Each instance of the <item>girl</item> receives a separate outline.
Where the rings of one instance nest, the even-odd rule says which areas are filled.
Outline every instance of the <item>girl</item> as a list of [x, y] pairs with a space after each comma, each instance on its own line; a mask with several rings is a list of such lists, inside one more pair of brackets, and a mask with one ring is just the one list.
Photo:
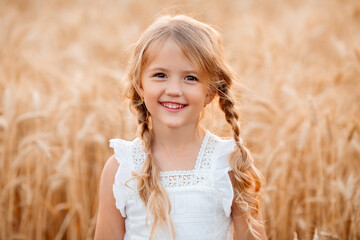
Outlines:
[[[137, 43], [128, 71], [127, 77], [129, 81], [128, 96], [131, 101], [131, 107], [135, 110], [140, 129], [139, 137], [132, 141], [117, 139], [110, 140], [110, 146], [114, 149], [115, 155], [109, 158], [103, 170], [100, 186], [100, 204], [95, 239], [172, 239], [223, 240], [233, 236], [237, 239], [266, 239], [259, 204], [262, 177], [254, 166], [252, 158], [247, 148], [242, 144], [237, 114], [229, 89], [233, 80], [233, 75], [223, 59], [222, 47], [217, 33], [212, 27], [186, 16], [164, 16], [155, 21], [143, 34]], [[234, 139], [224, 140], [204, 129], [200, 124], [201, 114], [206, 105], [212, 101], [218, 95], [220, 108], [224, 112], [226, 121], [231, 125]], [[234, 233], [230, 226], [232, 221]]]

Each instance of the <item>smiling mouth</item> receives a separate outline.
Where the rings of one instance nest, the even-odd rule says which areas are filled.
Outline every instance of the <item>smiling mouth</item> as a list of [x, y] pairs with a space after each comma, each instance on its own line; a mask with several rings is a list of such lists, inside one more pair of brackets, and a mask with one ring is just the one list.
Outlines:
[[160, 103], [161, 105], [167, 108], [174, 109], [180, 109], [185, 107], [187, 105], [175, 103], [162, 102], [164, 103]]

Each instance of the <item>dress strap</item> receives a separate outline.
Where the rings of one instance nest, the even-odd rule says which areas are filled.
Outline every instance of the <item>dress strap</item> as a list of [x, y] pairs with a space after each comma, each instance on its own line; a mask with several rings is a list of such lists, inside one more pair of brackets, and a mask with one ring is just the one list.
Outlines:
[[133, 143], [133, 141], [128, 141], [121, 139], [112, 139], [108, 142], [110, 142], [110, 147], [114, 149], [114, 154], [116, 159], [119, 164], [124, 162], [129, 163], [131, 162], [131, 150]]
[[128, 141], [120, 139], [110, 139], [110, 145], [114, 150], [114, 154], [116, 159], [119, 164], [119, 166], [115, 176], [115, 180], [113, 186], [113, 194], [116, 201], [116, 206], [119, 210], [124, 218], [126, 217], [126, 203], [133, 190], [129, 183], [128, 185], [128, 180], [132, 178], [132, 148], [135, 141]]
[[224, 211], [226, 216], [229, 217], [231, 212], [231, 208], [234, 196], [232, 184], [228, 172], [232, 170], [229, 164], [229, 159], [230, 155], [234, 150], [235, 142], [232, 138], [228, 140], [220, 140], [217, 146], [214, 157], [215, 159], [213, 175], [214, 183], [218, 193], [221, 199]]

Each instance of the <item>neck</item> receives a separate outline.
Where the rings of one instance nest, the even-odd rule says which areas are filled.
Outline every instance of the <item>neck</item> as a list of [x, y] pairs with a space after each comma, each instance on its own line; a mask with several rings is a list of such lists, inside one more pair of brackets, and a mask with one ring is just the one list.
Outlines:
[[153, 127], [154, 140], [153, 145], [153, 149], [156, 149], [158, 147], [163, 149], [169, 153], [176, 153], [182, 151], [188, 147], [189, 145], [193, 145], [197, 143], [201, 143], [203, 138], [205, 134], [205, 129], [200, 125], [199, 124], [192, 126], [186, 126], [179, 128], [169, 128], [165, 127], [161, 128], [154, 126]]

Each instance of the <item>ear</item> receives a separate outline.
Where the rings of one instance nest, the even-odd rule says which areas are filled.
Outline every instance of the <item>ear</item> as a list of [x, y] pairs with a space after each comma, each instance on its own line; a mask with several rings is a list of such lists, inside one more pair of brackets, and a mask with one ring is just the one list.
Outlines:
[[208, 90], [206, 94], [204, 106], [205, 106], [210, 103], [211, 103], [211, 102], [214, 98], [216, 93], [214, 91], [210, 90]]

